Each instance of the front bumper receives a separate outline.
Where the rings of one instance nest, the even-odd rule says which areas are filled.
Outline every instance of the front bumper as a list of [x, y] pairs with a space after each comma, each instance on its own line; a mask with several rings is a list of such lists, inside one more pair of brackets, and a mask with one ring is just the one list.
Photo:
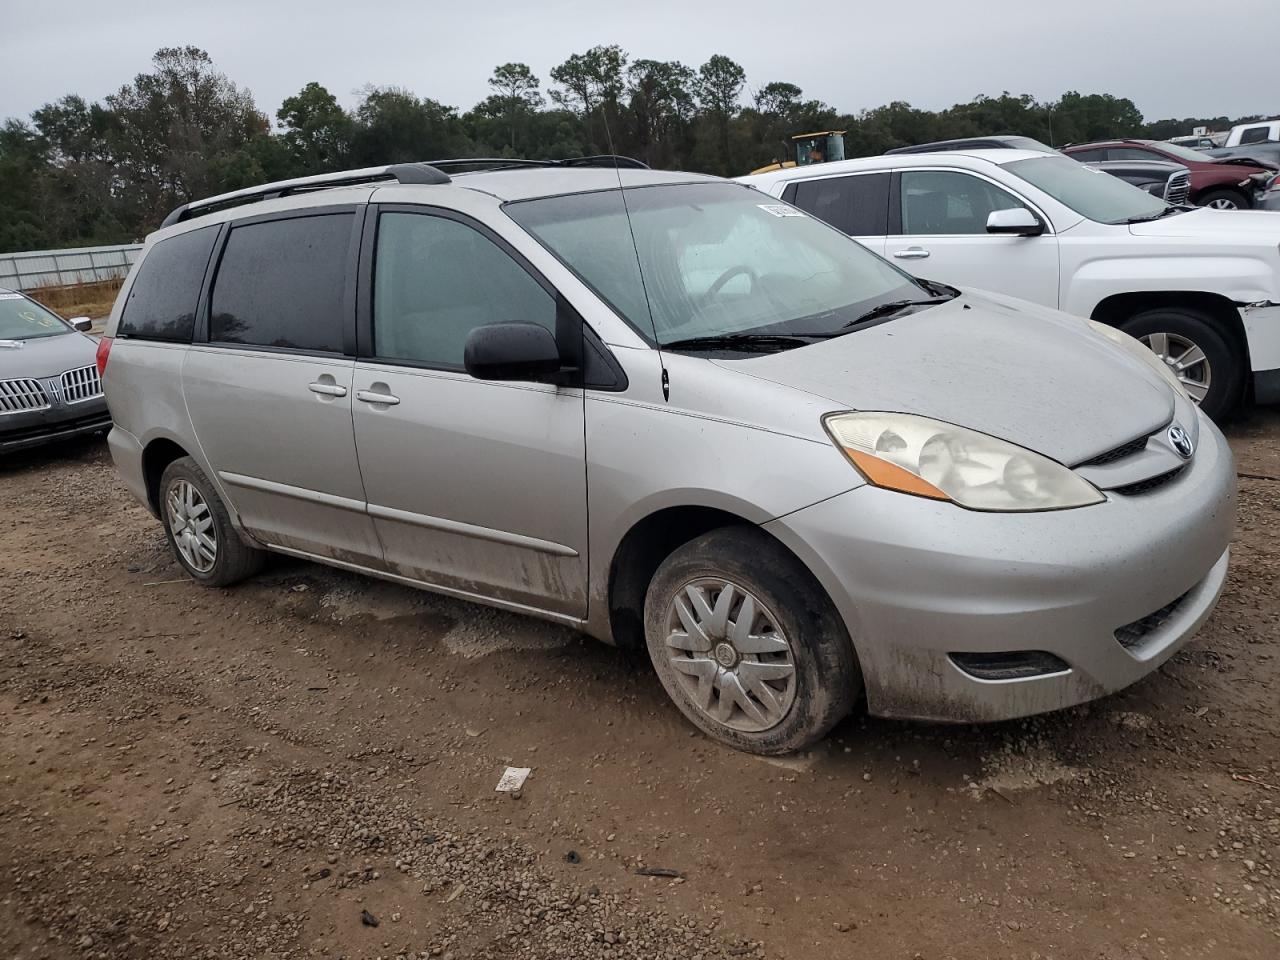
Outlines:
[[1257, 200], [1257, 209], [1276, 211], [1280, 211], [1280, 189], [1273, 189], [1265, 192], [1260, 195]]
[[[1002, 720], [1062, 708], [1119, 690], [1153, 671], [1187, 642], [1212, 611], [1225, 581], [1234, 517], [1235, 477], [1232, 455], [1217, 428], [1202, 418], [1196, 457], [1176, 480], [1142, 495], [1109, 495], [1106, 503], [1074, 510], [1026, 514], [986, 514], [864, 486], [764, 525], [802, 558], [827, 589], [848, 626], [861, 664], [869, 710], [877, 715], [952, 721]], [[980, 679], [961, 669], [949, 654], [1044, 651], [1062, 660], [1065, 670], [1021, 679]], [[1116, 632], [1159, 611], [1164, 615], [1135, 642], [1122, 646]]]
[[57, 404], [41, 410], [0, 415], [0, 453], [9, 453], [84, 434], [107, 431], [111, 426], [111, 420], [104, 397], [97, 397], [73, 404]]

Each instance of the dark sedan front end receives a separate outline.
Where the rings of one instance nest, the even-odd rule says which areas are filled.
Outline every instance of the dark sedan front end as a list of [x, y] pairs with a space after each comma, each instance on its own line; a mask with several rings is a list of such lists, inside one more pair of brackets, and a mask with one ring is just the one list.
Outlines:
[[75, 436], [106, 431], [112, 425], [95, 362], [96, 341], [22, 294], [0, 290], [0, 455]]

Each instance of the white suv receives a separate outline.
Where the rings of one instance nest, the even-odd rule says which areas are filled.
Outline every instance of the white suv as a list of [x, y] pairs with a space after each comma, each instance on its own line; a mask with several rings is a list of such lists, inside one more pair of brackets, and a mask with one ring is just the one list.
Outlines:
[[1228, 414], [1251, 387], [1257, 402], [1280, 402], [1280, 216], [1265, 211], [1222, 211], [1172, 206], [1116, 178], [1090, 170], [1067, 157], [1014, 149], [985, 150], [873, 157], [743, 177], [741, 181], [815, 214], [921, 278], [1004, 293], [1114, 325], [1139, 338], [1163, 358], [1206, 412], [1218, 419]]

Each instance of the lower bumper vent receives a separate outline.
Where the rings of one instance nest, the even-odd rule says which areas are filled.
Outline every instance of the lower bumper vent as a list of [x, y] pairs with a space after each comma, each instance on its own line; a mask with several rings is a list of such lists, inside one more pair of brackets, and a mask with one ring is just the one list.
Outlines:
[[1121, 627], [1114, 632], [1118, 642], [1127, 649], [1133, 651], [1139, 649], [1150, 635], [1165, 625], [1186, 600], [1190, 590], [1168, 604], [1137, 620]]
[[965, 653], [950, 653], [949, 658], [965, 673], [980, 680], [1002, 680], [1021, 679], [1063, 672], [1069, 670], [1068, 664], [1054, 654], [1043, 651], [1005, 651], [999, 652]]

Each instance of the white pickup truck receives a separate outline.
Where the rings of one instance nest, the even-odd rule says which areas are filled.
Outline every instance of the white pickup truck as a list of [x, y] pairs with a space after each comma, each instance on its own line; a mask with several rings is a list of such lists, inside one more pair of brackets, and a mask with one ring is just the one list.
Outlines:
[[1173, 206], [1116, 178], [1092, 170], [1064, 156], [1014, 149], [982, 149], [939, 153], [891, 155], [792, 168], [739, 178], [745, 183], [816, 215], [919, 277], [954, 285], [1000, 292], [1112, 324], [1142, 340], [1168, 363], [1193, 397], [1212, 417], [1225, 418], [1249, 394], [1259, 403], [1280, 402], [1280, 214], [1266, 211], [1229, 211]]

